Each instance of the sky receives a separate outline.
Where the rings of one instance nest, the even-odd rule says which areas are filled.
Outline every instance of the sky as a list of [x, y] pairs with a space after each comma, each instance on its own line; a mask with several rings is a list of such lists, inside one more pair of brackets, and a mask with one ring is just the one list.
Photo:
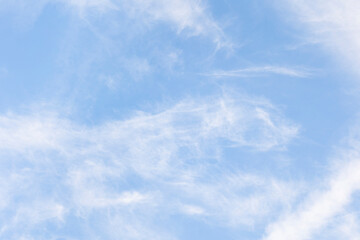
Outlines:
[[356, 0], [66, 0], [0, 0], [0, 239], [13, 240], [242, 240], [360, 240], [360, 235], [360, 30], [360, 2]]

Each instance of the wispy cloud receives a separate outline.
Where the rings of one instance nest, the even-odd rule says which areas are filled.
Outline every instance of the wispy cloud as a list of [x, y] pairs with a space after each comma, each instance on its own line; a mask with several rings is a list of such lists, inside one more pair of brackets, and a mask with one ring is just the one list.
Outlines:
[[221, 175], [217, 175], [216, 179], [209, 176], [203, 181], [196, 179], [176, 183], [177, 188], [181, 189], [187, 202], [193, 203], [193, 205], [187, 206], [184, 212], [189, 215], [193, 215], [205, 219], [218, 225], [237, 226], [253, 226], [260, 222], [263, 222], [265, 217], [270, 216], [280, 209], [284, 208], [292, 203], [300, 191], [300, 188], [294, 189], [293, 183], [278, 180], [275, 178], [240, 172], [230, 173], [232, 172], [225, 172]]
[[[243, 96], [232, 96], [226, 95], [204, 99], [187, 99], [155, 113], [140, 112], [125, 120], [112, 120], [94, 127], [80, 125], [54, 114], [40, 113], [29, 115], [7, 114], [0, 118], [1, 177], [6, 180], [7, 187], [1, 189], [0, 207], [1, 218], [9, 219], [0, 232], [1, 236], [8, 239], [20, 238], [21, 234], [37, 238], [45, 237], [64, 236], [63, 229], [71, 222], [80, 228], [91, 225], [90, 219], [95, 217], [105, 225], [97, 226], [98, 231], [106, 235], [117, 234], [127, 239], [174, 239], [166, 229], [157, 229], [152, 221], [160, 213], [165, 217], [174, 212], [196, 217], [220, 218], [226, 224], [248, 224], [255, 217], [271, 209], [264, 200], [280, 203], [288, 200], [292, 190], [275, 179], [269, 184], [263, 179], [247, 174], [235, 173], [230, 176], [225, 169], [217, 177], [221, 183], [208, 183], [201, 181], [204, 177], [213, 175], [209, 169], [222, 169], [222, 152], [228, 147], [239, 147], [265, 151], [283, 149], [297, 133], [298, 127], [282, 117], [278, 110], [267, 101]], [[41, 234], [35, 231], [49, 223], [59, 226], [55, 230]], [[241, 188], [259, 188], [252, 194], [241, 193]], [[24, 221], [28, 223], [26, 229], [19, 233]], [[107, 209], [111, 209], [110, 216]]]
[[358, 30], [360, 27], [360, 18], [358, 13], [360, 8], [360, 1], [352, 0], [343, 1], [339, 0], [316, 0], [312, 1], [308, 0], [293, 0], [291, 1], [277, 1], [277, 3], [281, 3], [281, 7], [291, 11], [283, 11], [283, 13], [287, 14], [291, 12], [292, 19], [306, 27], [307, 31], [304, 31], [309, 39], [314, 42], [322, 44], [326, 49], [336, 54], [337, 58], [335, 58], [341, 62], [345, 60], [346, 66], [352, 66], [355, 71], [359, 70], [360, 62], [359, 56], [360, 50], [360, 34]]
[[[351, 136], [349, 142], [349, 146], [341, 151], [337, 156], [335, 162], [336, 167], [332, 174], [325, 180], [317, 184], [313, 187], [305, 200], [295, 207], [293, 211], [290, 211], [268, 226], [266, 235], [262, 238], [265, 240], [273, 240], [292, 239], [296, 240], [315, 239], [322, 237], [329, 239], [333, 237], [341, 239], [359, 239], [358, 229], [354, 225], [357, 220], [358, 214], [354, 212], [350, 205], [354, 202], [356, 194], [360, 189], [360, 179], [359, 142], [357, 137]], [[352, 66], [354, 71], [358, 73], [360, 62], [359, 56], [360, 48], [359, 36], [360, 20], [358, 12], [360, 8], [360, 2], [351, 0], [347, 1], [335, 0], [326, 1], [322, 0], [309, 1], [307, 0], [295, 0], [291, 1], [276, 1], [282, 4], [280, 8], [284, 7], [291, 12], [291, 18], [306, 27], [305, 33], [309, 39], [333, 53], [336, 60], [346, 66]], [[352, 128], [352, 133], [358, 134], [358, 130]], [[290, 14], [286, 10], [284, 14]]]
[[301, 240], [310, 239], [327, 227], [333, 221], [335, 216], [346, 214], [346, 207], [352, 202], [354, 193], [360, 190], [360, 176], [359, 171], [360, 167], [359, 154], [359, 143], [357, 142], [354, 149], [345, 150], [337, 163], [337, 169], [327, 181], [323, 189], [318, 189], [314, 188], [313, 191], [304, 202], [302, 202], [298, 208], [282, 217], [278, 221], [271, 224], [270, 225], [267, 230], [267, 235], [262, 239], [271, 240], [277, 240], [288, 239]]
[[[53, 1], [49, 0], [38, 0], [34, 1], [30, 4], [26, 1], [22, 0], [18, 0], [14, 2], [3, 0], [1, 2], [0, 11], [10, 11], [15, 13], [21, 21], [29, 25], [38, 17], [47, 4], [63, 4], [78, 14], [82, 19], [88, 19], [95, 15], [104, 15], [111, 11], [129, 17], [134, 21], [140, 21], [144, 26], [149, 26], [157, 22], [163, 22], [175, 27], [177, 33], [184, 33], [189, 36], [204, 36], [210, 38], [216, 44], [217, 48], [228, 47], [232, 45], [217, 22], [214, 20], [209, 11], [207, 11], [206, 4], [201, 0], [197, 1], [183, 0], [152, 0], [148, 1], [140, 0], [127, 0], [123, 1], [119, 0], [57, 0]], [[134, 29], [128, 29], [128, 31], [134, 31]]]
[[116, 10], [116, 7], [111, 0], [57, 0], [60, 2], [71, 5], [77, 8], [82, 12], [91, 9], [96, 8], [96, 11], [100, 11], [111, 10], [111, 9]]
[[220, 70], [216, 71], [206, 74], [201, 74], [203, 75], [218, 78], [234, 77], [241, 78], [262, 77], [262, 76], [271, 74], [282, 75], [286, 76], [302, 78], [308, 77], [312, 74], [309, 70], [297, 68], [293, 68], [274, 66], [264, 66], [260, 67], [254, 67], [244, 68], [232, 70]]
[[154, 20], [168, 22], [176, 26], [178, 33], [185, 31], [189, 32], [192, 35], [201, 35], [211, 37], [219, 48], [224, 46], [228, 47], [231, 45], [229, 40], [227, 40], [225, 35], [220, 27], [207, 11], [203, 1], [175, 0], [168, 1], [164, 0], [153, 0], [149, 1], [141, 0], [132, 0], [126, 2], [128, 7], [133, 14], [137, 17], [141, 14], [148, 20]]

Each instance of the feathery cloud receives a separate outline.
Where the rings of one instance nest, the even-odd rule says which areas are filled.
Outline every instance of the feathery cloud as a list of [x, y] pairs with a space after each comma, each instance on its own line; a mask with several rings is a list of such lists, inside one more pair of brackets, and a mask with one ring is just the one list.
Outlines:
[[359, 1], [353, 0], [348, 0], [344, 1], [338, 0], [316, 0], [312, 1], [308, 0], [293, 0], [289, 1], [280, 1], [282, 8], [285, 8], [291, 11], [285, 11], [286, 13], [290, 12], [295, 19], [308, 29], [304, 32], [311, 41], [322, 44], [326, 49], [331, 51], [336, 55], [338, 60], [345, 61], [346, 66], [352, 66], [354, 71], [358, 72], [360, 61], [359, 57], [360, 55], [360, 35], [359, 31], [360, 27], [360, 18], [358, 13], [360, 9], [360, 5]]
[[[218, 48], [227, 47], [231, 47], [231, 43], [227, 38], [219, 25], [213, 18], [202, 0], [193, 1], [187, 0], [152, 0], [148, 1], [140, 0], [57, 0], [53, 1], [49, 0], [36, 0], [30, 3], [23, 0], [10, 1], [2, 0], [1, 2], [0, 11], [6, 12], [9, 11], [15, 14], [23, 24], [31, 25], [42, 12], [46, 5], [51, 4], [62, 4], [79, 14], [82, 19], [88, 19], [95, 15], [107, 16], [105, 14], [109, 12], [114, 11], [118, 14], [128, 17], [134, 21], [140, 21], [142, 25], [147, 25], [158, 22], [163, 22], [175, 27], [177, 33], [186, 32], [188, 36], [202, 36], [207, 37], [213, 41]], [[130, 31], [135, 29], [127, 29]]]
[[337, 170], [333, 174], [327, 181], [324, 189], [313, 189], [313, 192], [309, 194], [308, 198], [295, 210], [282, 217], [276, 222], [269, 225], [266, 236], [262, 239], [267, 240], [275, 240], [289, 239], [300, 240], [311, 239], [316, 234], [320, 232], [328, 226], [333, 220], [335, 216], [345, 214], [347, 212], [346, 207], [352, 202], [354, 193], [358, 192], [360, 189], [360, 176], [359, 171], [360, 167], [359, 154], [359, 144], [358, 141], [355, 145], [353, 144], [354, 149], [350, 149], [344, 152], [338, 162]]
[[[297, 135], [298, 127], [283, 118], [279, 112], [268, 102], [243, 96], [221, 96], [205, 99], [187, 99], [157, 113], [149, 114], [140, 112], [128, 119], [109, 121], [97, 126], [83, 126], [54, 114], [38, 113], [31, 115], [6, 114], [0, 118], [0, 142], [1, 176], [7, 179], [7, 187], [2, 188], [0, 218], [9, 220], [0, 233], [2, 237], [9, 239], [19, 238], [23, 234], [40, 238], [57, 236], [71, 222], [81, 228], [90, 224], [90, 219], [95, 217], [105, 224], [113, 227], [98, 226], [100, 232], [106, 235], [115, 232], [128, 239], [145, 239], [150, 236], [154, 239], [171, 239], [164, 230], [151, 231], [154, 217], [160, 213], [165, 216], [174, 211], [191, 216], [223, 219], [224, 224], [247, 224], [260, 213], [257, 209], [261, 209], [262, 216], [273, 207], [265, 205], [264, 198], [276, 204], [289, 200], [290, 188], [275, 180], [270, 185], [265, 181], [253, 176], [237, 173], [230, 177], [225, 171], [217, 177], [229, 188], [223, 188], [221, 183], [201, 183], [201, 178], [209, 176], [211, 168], [221, 169], [221, 152], [227, 147], [243, 147], [264, 151], [283, 149], [288, 142]], [[41, 234], [35, 231], [52, 223], [57, 226], [55, 230]], [[241, 188], [249, 188], [259, 186], [259, 190], [250, 195], [241, 192]], [[19, 232], [23, 222], [28, 222], [26, 229]], [[118, 224], [127, 222], [120, 231]], [[111, 217], [107, 213], [107, 209], [112, 209]], [[140, 227], [145, 231], [132, 231]], [[230, 210], [235, 206], [237, 211]]]

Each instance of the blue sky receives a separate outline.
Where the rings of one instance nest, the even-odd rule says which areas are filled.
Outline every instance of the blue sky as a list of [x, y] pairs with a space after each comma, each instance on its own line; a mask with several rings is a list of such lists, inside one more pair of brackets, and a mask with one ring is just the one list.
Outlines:
[[355, 0], [223, 0], [32, 0], [0, 0], [0, 239], [42, 240], [109, 239], [140, 240], [144, 239], [165, 240], [231, 239], [257, 240], [360, 239], [359, 193], [360, 187], [359, 91], [360, 47], [360, 3]]

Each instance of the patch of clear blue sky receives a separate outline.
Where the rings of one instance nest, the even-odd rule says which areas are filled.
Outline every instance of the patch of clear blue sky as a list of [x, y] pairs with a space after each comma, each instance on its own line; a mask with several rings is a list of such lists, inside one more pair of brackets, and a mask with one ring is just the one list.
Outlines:
[[[132, 111], [141, 110], [154, 113], [154, 106], [167, 102], [174, 102], [188, 96], [205, 96], [221, 92], [224, 88], [266, 98], [281, 108], [285, 116], [301, 126], [300, 136], [288, 147], [288, 151], [259, 153], [248, 150], [230, 148], [223, 153], [229, 161], [229, 170], [234, 166], [240, 169], [255, 171], [269, 171], [283, 178], [313, 178], [315, 173], [320, 174], [331, 147], [341, 136], [351, 112], [346, 95], [341, 91], [339, 79], [351, 77], [334, 68], [334, 64], [324, 52], [316, 45], [306, 45], [291, 49], [303, 41], [301, 32], [285, 21], [268, 1], [209, 1], [208, 9], [223, 28], [224, 33], [235, 45], [234, 50], [221, 49], [216, 51], [214, 43], [205, 36], [189, 36], [185, 33], [176, 34], [176, 29], [164, 23], [153, 23], [149, 26], [139, 26], [125, 17], [113, 13], [109, 15], [90, 17], [87, 23], [68, 12], [65, 8], [57, 4], [48, 4], [31, 26], [18, 26], [16, 18], [2, 17], [0, 23], [0, 66], [7, 70], [6, 75], [0, 78], [0, 112], [24, 111], [29, 104], [46, 103], [57, 105], [70, 106], [73, 110], [69, 117], [82, 124], [95, 125], [109, 119], [125, 119]], [[184, 239], [251, 239], [262, 234], [241, 232], [240, 236], [238, 230], [218, 227], [201, 221], [175, 216], [167, 221], [180, 224], [179, 234]], [[309, 69], [310, 75], [304, 78], [299, 78], [274, 74], [265, 74], [260, 77], [241, 77], [217, 78], [204, 75], [215, 70], [231, 70], [268, 65]], [[164, 62], [164, 54], [174, 54], [169, 58], [178, 56], [180, 61]], [[281, 163], [273, 164], [273, 158], [282, 159], [292, 158], [291, 164]], [[88, 230], [73, 229], [69, 222], [66, 228], [70, 234]], [[116, 82], [111, 86], [111, 77]], [[140, 28], [132, 33], [132, 28]], [[143, 68], [137, 69], [143, 63]]]

